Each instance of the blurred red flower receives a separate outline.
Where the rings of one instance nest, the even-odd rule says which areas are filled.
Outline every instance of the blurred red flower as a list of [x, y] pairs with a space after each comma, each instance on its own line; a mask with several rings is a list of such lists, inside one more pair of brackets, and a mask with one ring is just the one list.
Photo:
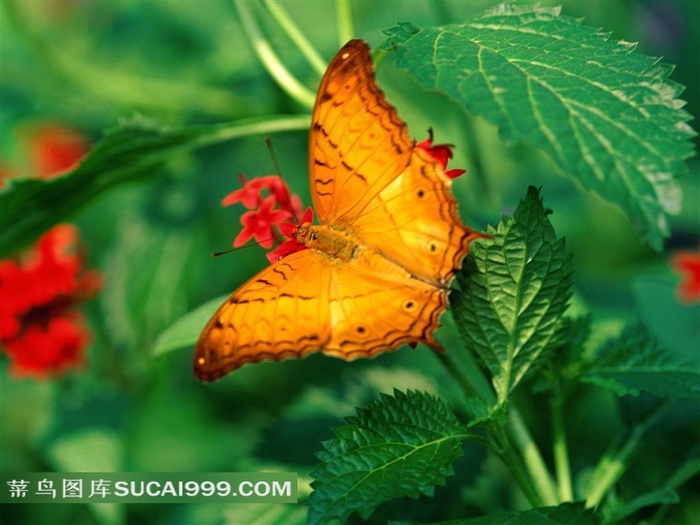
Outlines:
[[700, 244], [696, 252], [690, 251], [683, 251], [675, 253], [672, 257], [671, 262], [673, 268], [681, 275], [683, 279], [679, 284], [677, 289], [678, 295], [683, 302], [690, 303], [700, 301]]
[[67, 172], [77, 167], [81, 158], [89, 151], [89, 143], [82, 133], [61, 124], [43, 124], [31, 129], [24, 138], [27, 148], [33, 174], [39, 178], [51, 178]]
[[[79, 233], [75, 226], [63, 224], [52, 228], [42, 235], [32, 248], [11, 258], [0, 260], [0, 346], [11, 359], [10, 372], [18, 376], [45, 377], [84, 364], [84, 351], [90, 339], [82, 314], [75, 308], [99, 291], [101, 278], [97, 271], [83, 269], [83, 257], [78, 252]], [[38, 178], [51, 178], [74, 168], [88, 149], [88, 142], [79, 132], [58, 124], [48, 124], [35, 127], [23, 137], [30, 157], [31, 175]], [[0, 184], [16, 175], [13, 170], [3, 169]]]
[[83, 269], [82, 257], [77, 253], [78, 229], [71, 225], [57, 225], [44, 234], [34, 247], [20, 257], [0, 261], [0, 345], [12, 360], [11, 372], [19, 376], [25, 375], [46, 376], [83, 364], [83, 352], [90, 338], [84, 326], [82, 315], [75, 307], [95, 294], [100, 286], [100, 277], [97, 272]]

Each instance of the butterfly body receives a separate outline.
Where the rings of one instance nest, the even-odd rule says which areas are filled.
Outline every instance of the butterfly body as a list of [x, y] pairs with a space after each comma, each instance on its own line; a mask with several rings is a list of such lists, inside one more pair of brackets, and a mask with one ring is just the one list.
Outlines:
[[294, 231], [293, 236], [296, 240], [308, 248], [316, 250], [327, 255], [333, 260], [340, 262], [345, 262], [349, 261], [355, 257], [361, 246], [348, 235], [339, 230], [336, 230], [323, 225], [317, 226], [309, 224], [302, 224]]
[[438, 162], [413, 143], [404, 124], [376, 84], [368, 47], [363, 41], [352, 40], [339, 51], [322, 79], [314, 108], [309, 143], [309, 167], [313, 202], [320, 224], [300, 224], [292, 236], [306, 247], [277, 261], [241, 286], [218, 310], [203, 330], [195, 350], [194, 365], [196, 377], [210, 382], [247, 363], [304, 356], [314, 351], [350, 360], [398, 348], [401, 344], [420, 342], [439, 349], [433, 333], [441, 313], [446, 309], [449, 285], [472, 240], [480, 235], [461, 224], [450, 188], [451, 182]]

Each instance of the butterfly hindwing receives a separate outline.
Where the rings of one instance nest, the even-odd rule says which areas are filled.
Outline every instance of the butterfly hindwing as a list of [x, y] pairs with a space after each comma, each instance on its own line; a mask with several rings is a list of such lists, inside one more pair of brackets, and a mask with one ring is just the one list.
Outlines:
[[403, 344], [420, 342], [438, 348], [432, 332], [438, 325], [438, 317], [446, 306], [447, 291], [412, 278], [405, 270], [370, 252], [356, 260], [334, 268], [331, 281], [330, 300], [331, 339], [322, 351], [326, 354], [349, 359], [374, 356], [379, 353], [396, 349]]
[[326, 345], [330, 338], [328, 283], [331, 274], [326, 267], [327, 258], [308, 249], [292, 254], [263, 270], [236, 290], [212, 317], [201, 334], [195, 349], [194, 360], [195, 376], [206, 381], [212, 381], [245, 364], [269, 359], [278, 360], [288, 357], [301, 357]]
[[414, 276], [428, 281], [439, 287], [447, 287], [451, 279], [468, 250], [469, 242], [480, 235], [462, 224], [457, 211], [457, 204], [450, 189], [452, 181], [445, 175], [441, 166], [423, 150], [417, 148], [413, 151], [410, 164], [367, 205], [354, 224], [356, 235], [363, 243], [373, 247], [388, 259], [398, 262]]

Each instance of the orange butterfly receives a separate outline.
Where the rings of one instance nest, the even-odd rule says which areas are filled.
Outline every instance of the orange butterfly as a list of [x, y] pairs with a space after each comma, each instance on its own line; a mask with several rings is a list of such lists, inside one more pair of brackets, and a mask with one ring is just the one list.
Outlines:
[[199, 380], [212, 381], [245, 364], [268, 359], [299, 358], [315, 351], [349, 360], [395, 349], [405, 343], [421, 342], [435, 348], [440, 348], [433, 335], [440, 315], [446, 308], [449, 285], [467, 251], [470, 241], [482, 235], [462, 225], [450, 189], [451, 183], [440, 164], [411, 140], [406, 127], [375, 82], [369, 47], [361, 40], [350, 40], [332, 60], [321, 82], [314, 107], [309, 144], [309, 165], [313, 204], [321, 224], [302, 223], [292, 236], [308, 248], [291, 254], [268, 267], [236, 290], [207, 323], [194, 350], [194, 371]]

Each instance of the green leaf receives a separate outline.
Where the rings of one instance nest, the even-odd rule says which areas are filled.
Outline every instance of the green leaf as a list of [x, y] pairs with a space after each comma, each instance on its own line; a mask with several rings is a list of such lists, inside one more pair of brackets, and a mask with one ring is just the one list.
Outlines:
[[464, 399], [463, 404], [469, 416], [469, 420], [467, 424], [468, 428], [474, 428], [489, 422], [496, 422], [505, 424], [507, 419], [507, 404], [504, 403], [494, 406], [486, 400], [480, 397], [473, 396]]
[[677, 493], [672, 489], [665, 487], [653, 490], [635, 498], [627, 504], [616, 509], [611, 520], [612, 523], [617, 523], [641, 509], [647, 507], [663, 504], [673, 504], [678, 503], [680, 499]]
[[[112, 430], [93, 428], [62, 435], [50, 443], [47, 449], [47, 455], [50, 462], [56, 472], [119, 472], [122, 468], [123, 445], [118, 435]], [[89, 503], [88, 507], [97, 519], [98, 523], [116, 525], [124, 522], [125, 514], [125, 509], [121, 504]]]
[[[149, 356], [142, 350], [151, 347], [159, 334], [185, 312], [188, 306], [188, 285], [194, 281], [204, 266], [202, 262], [207, 249], [203, 242], [206, 238], [200, 225], [192, 225], [188, 230], [165, 228], [148, 220], [137, 213], [129, 211], [115, 213], [112, 224], [116, 233], [111, 247], [103, 254], [103, 268], [104, 284], [99, 299], [104, 317], [103, 324], [113, 342], [131, 353], [128, 357], [131, 366], [141, 366]], [[196, 338], [207, 320], [192, 332], [192, 337]]]
[[73, 216], [77, 211], [109, 189], [121, 184], [154, 176], [165, 161], [168, 155], [177, 149], [198, 147], [256, 133], [301, 129], [308, 127], [308, 116], [294, 117], [275, 117], [264, 119], [251, 119], [230, 123], [180, 128], [169, 128], [144, 118], [135, 118], [106, 133], [76, 169], [62, 176], [47, 180], [26, 179], [12, 180], [9, 186], [0, 191], [0, 258], [6, 257], [30, 243], [52, 226]]
[[454, 315], [465, 344], [476, 353], [490, 372], [501, 404], [544, 352], [550, 351], [560, 344], [561, 333], [561, 321], [571, 294], [571, 257], [566, 253], [564, 239], [558, 239], [548, 219], [537, 190], [530, 187], [526, 199], [520, 203], [512, 219], [503, 219], [496, 229], [489, 229], [490, 238], [473, 244], [462, 271], [458, 276], [460, 290], [452, 293], [450, 297]]
[[160, 334], [155, 344], [152, 352], [154, 357], [185, 347], [193, 347], [197, 341], [198, 336], [208, 321], [213, 315], [219, 306], [223, 304], [228, 296], [224, 295], [208, 301], [200, 306], [184, 315]]
[[582, 380], [608, 388], [620, 396], [627, 395], [636, 395], [645, 392], [660, 396], [672, 396], [696, 400], [700, 394], [700, 371], [679, 362], [663, 349], [642, 324], [635, 324], [626, 327], [618, 337], [608, 341], [602, 346], [594, 363], [583, 376]]
[[[421, 525], [558, 525], [595, 525], [599, 523], [592, 510], [586, 510], [582, 503], [565, 503], [555, 507], [540, 507], [522, 511], [495, 513], [488, 516], [474, 518], [445, 521]], [[408, 522], [391, 522], [391, 525], [396, 525]]]
[[435, 485], [444, 484], [445, 478], [453, 473], [451, 465], [462, 453], [462, 441], [468, 437], [463, 427], [446, 404], [438, 398], [424, 393], [409, 391], [405, 394], [395, 390], [393, 397], [383, 394], [379, 400], [357, 410], [359, 416], [346, 418], [347, 425], [334, 429], [335, 438], [323, 443], [326, 450], [317, 454], [321, 462], [312, 472], [314, 490], [309, 499], [310, 508], [308, 524], [321, 524], [335, 518], [344, 521], [353, 511], [358, 511], [363, 519], [367, 518], [379, 504], [387, 500], [405, 496], [416, 498], [421, 494], [432, 496]]
[[684, 161], [694, 154], [690, 140], [696, 133], [685, 123], [691, 118], [677, 98], [684, 87], [667, 79], [673, 68], [654, 58], [635, 53], [633, 43], [609, 41], [609, 35], [580, 24], [580, 20], [560, 15], [560, 8], [504, 3], [467, 23], [419, 30], [404, 24], [385, 32], [396, 52], [399, 66], [405, 68], [427, 89], [441, 91], [462, 105], [468, 113], [482, 116], [500, 127], [506, 140], [523, 140], [547, 152], [565, 172], [579, 180], [582, 185], [623, 208], [653, 247], [660, 249], [664, 238], [669, 235], [667, 216], [680, 211], [681, 190], [674, 179], [688, 171]]

